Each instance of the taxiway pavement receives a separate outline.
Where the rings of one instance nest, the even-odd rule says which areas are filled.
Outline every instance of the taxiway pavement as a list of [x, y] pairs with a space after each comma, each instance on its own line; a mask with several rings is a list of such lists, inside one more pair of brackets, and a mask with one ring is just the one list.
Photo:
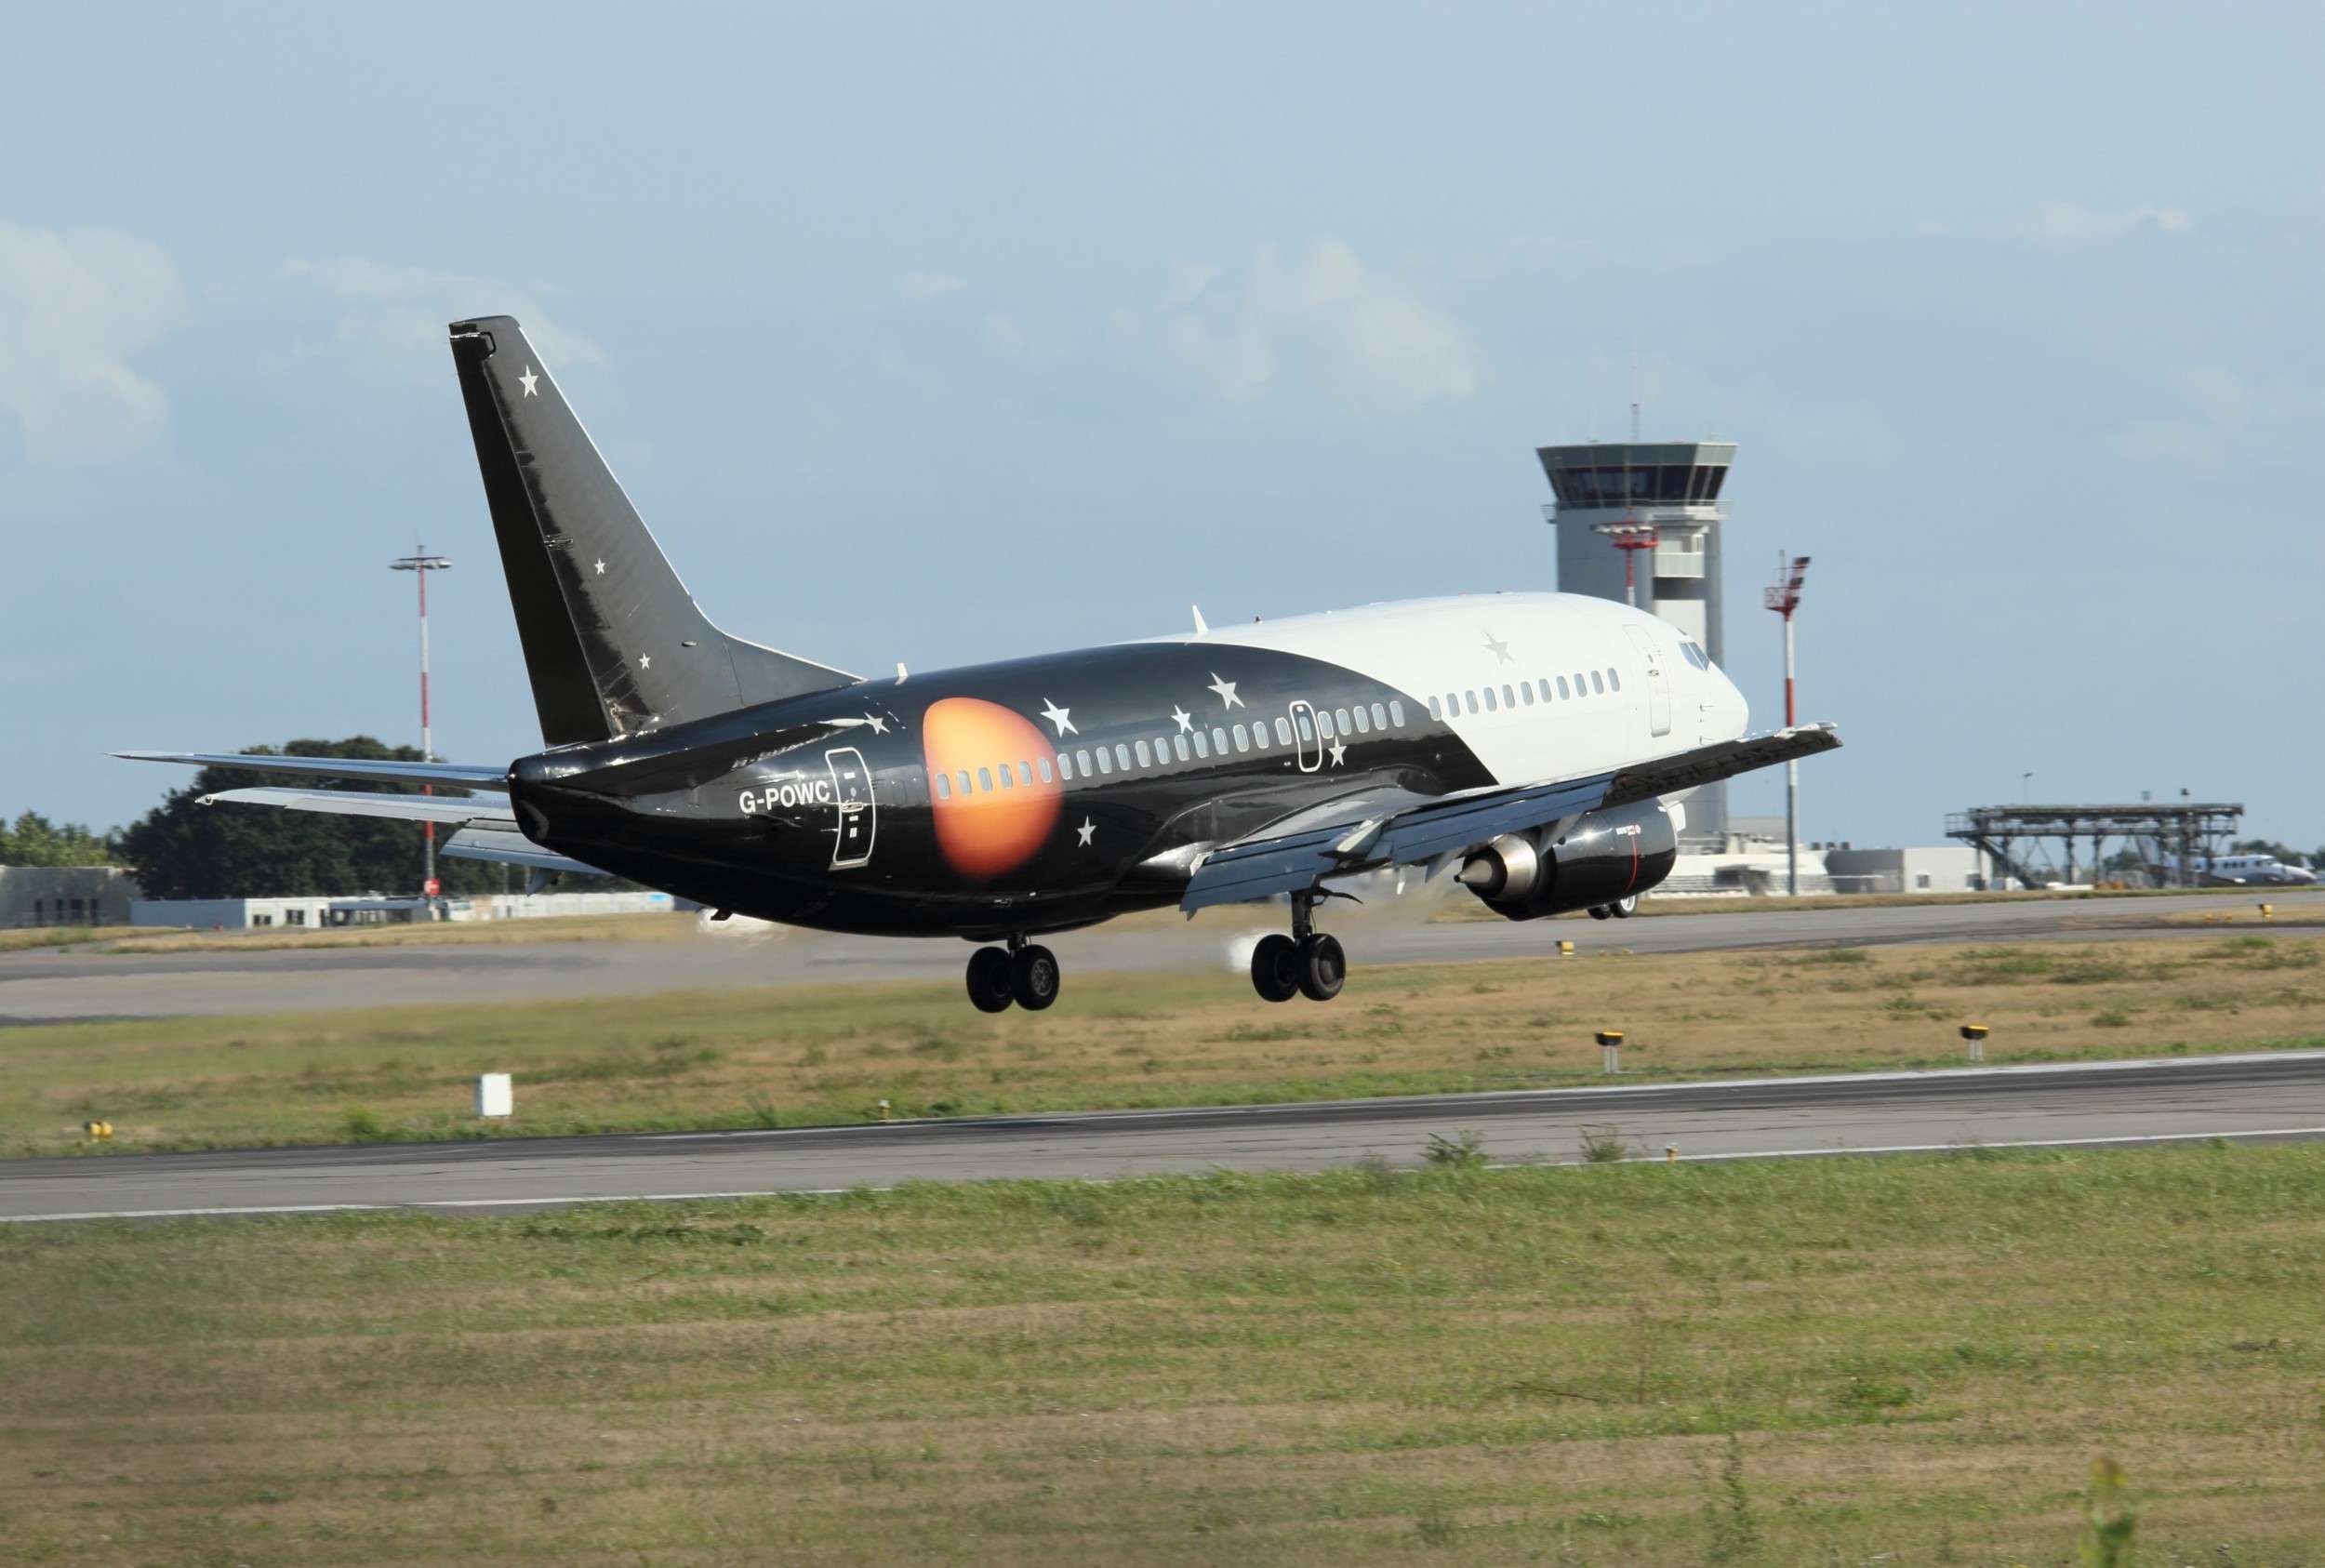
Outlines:
[[2325, 1050], [2160, 1059], [1196, 1110], [927, 1122], [837, 1128], [51, 1159], [0, 1163], [0, 1221], [400, 1208], [503, 1212], [624, 1199], [679, 1199], [829, 1190], [922, 1180], [1103, 1178], [1215, 1170], [1316, 1171], [1370, 1159], [1416, 1165], [1430, 1136], [1478, 1132], [1495, 1161], [1576, 1161], [1588, 1128], [1622, 1138], [1642, 1158], [1723, 1159], [2010, 1146], [2325, 1136]]

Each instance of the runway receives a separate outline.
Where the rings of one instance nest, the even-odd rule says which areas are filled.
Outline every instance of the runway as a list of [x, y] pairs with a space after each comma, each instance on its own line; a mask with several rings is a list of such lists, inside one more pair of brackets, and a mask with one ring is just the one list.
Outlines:
[[[682, 990], [912, 978], [958, 982], [967, 944], [947, 939], [909, 940], [790, 931], [761, 937], [707, 937], [665, 940], [294, 948], [134, 954], [76, 950], [0, 953], [0, 1027], [78, 1019], [313, 1011], [408, 1004], [416, 995], [445, 1004], [578, 998]], [[1584, 952], [1618, 949], [1660, 953], [1767, 947], [2029, 940], [2093, 941], [2221, 936], [2220, 927], [2174, 924], [2211, 910], [2255, 924], [2255, 902], [2268, 895], [2279, 911], [2272, 929], [2325, 929], [2325, 893], [2237, 890], [2171, 899], [2090, 899], [1669, 914], [1622, 922], [1428, 921], [1410, 906], [1333, 907], [1330, 923], [1356, 965], [1543, 958], [1564, 937]], [[1164, 969], [1216, 970], [1226, 983], [1241, 972], [1239, 940], [1280, 925], [1275, 911], [1250, 909], [1218, 911], [1192, 923], [1149, 917], [1050, 938], [1066, 972], [1069, 997], [1079, 975]]]
[[827, 1191], [921, 1180], [1108, 1178], [1216, 1170], [1317, 1171], [1373, 1159], [1416, 1166], [1429, 1136], [1477, 1131], [1495, 1162], [1575, 1162], [1587, 1128], [1621, 1136], [1641, 1159], [1712, 1160], [2034, 1145], [2104, 1145], [2217, 1137], [2250, 1140], [2325, 1137], [2325, 1050], [2144, 1060], [1164, 1111], [1005, 1118], [837, 1128], [58, 1159], [0, 1163], [0, 1221], [271, 1214], [403, 1207], [464, 1212], [510, 1212], [621, 1199], [679, 1199]]

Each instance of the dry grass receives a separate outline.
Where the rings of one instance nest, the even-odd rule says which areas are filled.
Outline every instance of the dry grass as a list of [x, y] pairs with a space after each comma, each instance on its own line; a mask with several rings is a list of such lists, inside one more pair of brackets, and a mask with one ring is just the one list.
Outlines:
[[110, 943], [126, 937], [152, 936], [150, 928], [136, 927], [39, 926], [0, 928], [0, 953]]
[[305, 930], [280, 926], [239, 932], [185, 931], [154, 935], [147, 931], [124, 940], [107, 940], [106, 952], [141, 954], [306, 949], [507, 945], [546, 942], [649, 941], [684, 939], [696, 934], [694, 914], [641, 913], [627, 915], [555, 917], [497, 921], [471, 921]]
[[1734, 1164], [1612, 1166], [914, 1189], [835, 1199], [579, 1209], [525, 1219], [372, 1216], [0, 1230], [0, 1535], [11, 1562], [1081, 1562], [2062, 1563], [2072, 1560], [2077, 1494], [2094, 1454], [2119, 1459], [2143, 1500], [2142, 1562], [2315, 1564], [2325, 1552], [2319, 1389], [2325, 1387], [2325, 1146]]
[[[13, 1091], [0, 1100], [0, 1147], [18, 1152], [66, 1152], [92, 1116], [113, 1122], [122, 1149], [823, 1123], [865, 1120], [884, 1097], [905, 1116], [1216, 1103], [1492, 1089], [1597, 1081], [1596, 1028], [1625, 1030], [1627, 1071], [1666, 1077], [1893, 1069], [1960, 1061], [1959, 1022], [1989, 1025], [1988, 1059], [2008, 1062], [2325, 1043], [2325, 941], [2288, 933], [2072, 945], [1802, 950], [1358, 968], [1337, 1003], [1266, 1005], [1216, 973], [1082, 976], [1048, 1014], [976, 1015], [951, 983], [874, 984], [293, 1016], [78, 1023], [0, 1030], [0, 1061]], [[486, 1070], [516, 1074], [518, 1117], [485, 1128], [466, 1117], [472, 1075]]]

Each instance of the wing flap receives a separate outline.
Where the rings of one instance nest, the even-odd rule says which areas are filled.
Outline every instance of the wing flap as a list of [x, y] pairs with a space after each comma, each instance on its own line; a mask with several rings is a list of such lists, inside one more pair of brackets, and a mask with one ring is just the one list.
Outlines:
[[131, 751], [112, 753], [121, 759], [173, 763], [204, 767], [239, 768], [376, 783], [394, 783], [503, 791], [509, 789], [506, 766], [336, 758], [220, 753], [183, 753], [166, 751]]
[[438, 849], [438, 856], [525, 866], [536, 870], [606, 878], [611, 873], [535, 844], [515, 829], [472, 823], [453, 833]]
[[250, 787], [217, 792], [201, 798], [201, 804], [237, 804], [332, 814], [458, 824], [477, 823], [515, 830], [515, 818], [507, 805], [499, 801], [331, 790], [308, 790], [276, 787]]

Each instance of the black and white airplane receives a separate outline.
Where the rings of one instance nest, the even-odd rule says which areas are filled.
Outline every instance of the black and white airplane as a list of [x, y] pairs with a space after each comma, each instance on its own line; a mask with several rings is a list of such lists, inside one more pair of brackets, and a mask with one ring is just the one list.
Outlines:
[[[1251, 979], [1268, 1001], [1335, 996], [1346, 974], [1342, 945], [1314, 924], [1335, 879], [1395, 866], [1448, 870], [1496, 912], [1521, 921], [1574, 910], [1622, 917], [1671, 870], [1689, 791], [1709, 781], [1839, 746], [1826, 724], [1746, 737], [1747, 703], [1695, 642], [1654, 616], [1595, 597], [1512, 591], [1382, 605], [1177, 635], [935, 672], [867, 679], [721, 631], [681, 583], [515, 321], [492, 316], [452, 325], [450, 339], [545, 745], [504, 765], [144, 752], [127, 757], [310, 775], [356, 787], [234, 789], [209, 800], [439, 822], [457, 829], [444, 852], [565, 873], [616, 874], [726, 912], [838, 931], [973, 940], [967, 990], [979, 1009], [1046, 1008], [1060, 991], [1056, 959], [1033, 938], [1140, 910], [1288, 898], [1290, 930], [1257, 944]], [[364, 782], [465, 788], [465, 799], [362, 791]]]

